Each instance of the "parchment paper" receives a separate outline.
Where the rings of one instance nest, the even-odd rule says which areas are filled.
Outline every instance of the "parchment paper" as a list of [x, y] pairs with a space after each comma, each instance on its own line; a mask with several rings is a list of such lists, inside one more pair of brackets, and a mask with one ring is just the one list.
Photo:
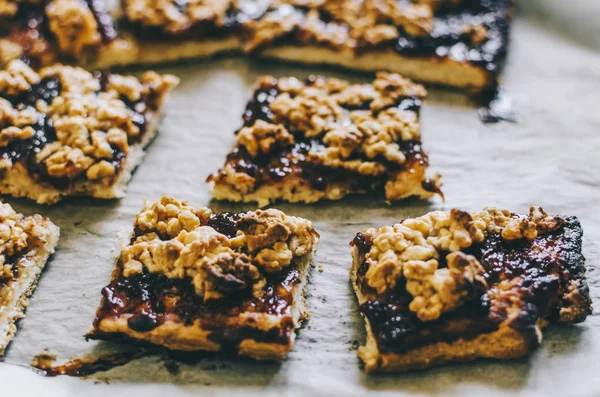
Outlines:
[[[579, 216], [585, 231], [584, 249], [593, 299], [600, 303], [598, 266], [600, 257], [600, 159], [600, 54], [543, 27], [519, 18], [515, 25], [512, 48], [503, 82], [516, 104], [520, 122], [483, 125], [461, 95], [433, 91], [422, 112], [424, 148], [431, 154], [431, 169], [444, 175], [446, 202], [409, 200], [392, 206], [370, 198], [355, 198], [309, 206], [281, 204], [275, 206], [291, 214], [312, 219], [322, 238], [316, 263], [324, 265], [322, 274], [313, 268], [308, 299], [312, 317], [301, 331], [289, 358], [280, 364], [208, 359], [192, 365], [180, 364], [180, 373], [171, 375], [164, 360], [150, 356], [85, 380], [65, 377], [43, 378], [22, 367], [0, 363], [0, 395], [121, 396], [253, 395], [295, 396], [387, 394], [413, 396], [600, 396], [600, 319], [594, 314], [579, 326], [551, 326], [545, 333], [545, 343], [529, 358], [507, 362], [481, 361], [394, 376], [368, 376], [360, 369], [355, 346], [364, 342], [364, 330], [349, 283], [350, 251], [347, 243], [363, 228], [393, 223], [405, 217], [421, 215], [431, 210], [458, 207], [471, 211], [494, 205], [522, 212], [535, 203], [549, 212]], [[221, 165], [233, 141], [233, 132], [240, 124], [243, 108], [257, 76], [265, 74], [305, 76], [313, 71], [360, 81], [370, 77], [324, 70], [312, 70], [266, 63], [255, 63], [240, 59], [223, 59], [161, 69], [181, 76], [182, 84], [172, 95], [160, 133], [130, 185], [128, 197], [119, 201], [72, 200], [51, 208], [41, 207], [24, 200], [6, 199], [24, 213], [40, 212], [59, 224], [62, 236], [57, 251], [41, 279], [19, 331], [5, 357], [9, 363], [26, 364], [46, 347], [60, 359], [123, 349], [121, 345], [85, 341], [82, 336], [91, 325], [102, 287], [108, 282], [118, 251], [118, 234], [126, 238], [144, 199], [155, 200], [165, 193], [220, 210], [252, 209], [252, 205], [233, 205], [211, 202], [204, 178]]]

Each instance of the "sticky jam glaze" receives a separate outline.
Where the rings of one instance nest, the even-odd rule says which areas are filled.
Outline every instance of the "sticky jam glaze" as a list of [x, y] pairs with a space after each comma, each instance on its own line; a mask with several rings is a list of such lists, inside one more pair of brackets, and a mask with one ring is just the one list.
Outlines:
[[[172, 279], [160, 274], [153, 274], [146, 272], [129, 277], [118, 276], [102, 290], [103, 299], [94, 322], [94, 328], [98, 330], [103, 319], [114, 319], [127, 315], [129, 328], [138, 332], [150, 331], [169, 321], [191, 326], [198, 320], [203, 330], [215, 330], [208, 335], [209, 339], [222, 345], [224, 349], [236, 347], [243, 339], [252, 339], [260, 342], [288, 344], [294, 328], [292, 309], [293, 299], [293, 286], [301, 282], [297, 264], [293, 264], [278, 274], [267, 275], [267, 282], [260, 297], [253, 296], [250, 290], [244, 290], [223, 300], [205, 302], [195, 293], [191, 278]], [[275, 315], [281, 318], [280, 325], [268, 331], [262, 331], [252, 327], [240, 326], [233, 319], [243, 312], [251, 312]], [[216, 231], [229, 237], [236, 236], [239, 214], [221, 213], [212, 215], [205, 225], [213, 227]], [[101, 331], [88, 336], [93, 339], [98, 338], [103, 339], [107, 337]], [[117, 264], [118, 269], [122, 264]]]
[[[490, 234], [482, 244], [470, 248], [466, 253], [475, 256], [486, 270], [485, 277], [489, 289], [503, 280], [519, 278], [518, 293], [521, 303], [521, 311], [518, 317], [509, 324], [512, 328], [522, 333], [528, 342], [535, 343], [535, 327], [538, 320], [559, 321], [559, 310], [569, 304], [563, 301], [570, 280], [579, 280], [579, 293], [583, 299], [581, 317], [575, 321], [583, 321], [592, 310], [588, 287], [583, 277], [585, 259], [581, 253], [582, 230], [579, 221], [573, 217], [568, 217], [562, 228], [549, 234], [539, 236], [533, 241], [524, 240], [506, 241], [497, 234]], [[489, 292], [474, 287], [469, 293], [468, 301], [456, 310], [444, 314], [437, 320], [423, 323], [407, 308], [413, 297], [406, 291], [404, 282], [399, 283], [393, 292], [380, 297], [366, 284], [365, 277], [367, 269], [365, 258], [373, 243], [359, 232], [351, 244], [358, 249], [360, 265], [357, 272], [357, 283], [363, 294], [369, 298], [361, 307], [361, 311], [369, 321], [381, 353], [393, 352], [401, 354], [418, 347], [439, 342], [450, 342], [460, 339], [473, 339], [479, 335], [497, 330], [500, 323], [506, 319], [506, 311], [499, 310], [490, 311], [491, 307], [500, 308], [507, 307], [509, 302], [492, 302]], [[440, 266], [446, 266], [441, 261]]]
[[[231, 164], [237, 172], [242, 172], [256, 179], [255, 190], [263, 185], [267, 185], [279, 182], [285, 178], [296, 176], [300, 179], [309, 183], [312, 188], [318, 190], [324, 190], [328, 187], [340, 183], [351, 183], [350, 189], [355, 192], [366, 191], [375, 191], [383, 188], [390, 176], [403, 169], [408, 169], [417, 164], [425, 167], [428, 163], [428, 156], [423, 152], [420, 140], [404, 141], [397, 142], [407, 159], [405, 164], [401, 166], [389, 162], [382, 156], [373, 160], [385, 164], [389, 172], [377, 176], [361, 174], [342, 169], [326, 167], [309, 160], [309, 153], [319, 153], [326, 149], [321, 137], [306, 137], [302, 131], [289, 131], [294, 135], [295, 144], [290, 147], [279, 148], [265, 156], [253, 157], [248, 154], [244, 147], [235, 147], [227, 158], [227, 164]], [[273, 115], [269, 106], [279, 94], [276, 81], [271, 85], [257, 89], [249, 102], [243, 115], [244, 126], [252, 126], [257, 120], [261, 120], [273, 123]], [[396, 105], [400, 109], [412, 111], [418, 114], [421, 106], [421, 99], [417, 97], [404, 97], [399, 99]], [[423, 182], [424, 189], [441, 194], [435, 183], [428, 180]], [[345, 108], [348, 112], [354, 110], [369, 109], [369, 101], [359, 106]], [[315, 82], [318, 76], [309, 76], [304, 83], [310, 86]], [[219, 174], [207, 177], [209, 182], [218, 179]]]
[[[32, 126], [35, 131], [34, 137], [24, 140], [14, 140], [4, 147], [0, 147], [0, 157], [11, 160], [13, 164], [21, 161], [33, 178], [50, 184], [56, 188], [63, 189], [67, 188], [76, 180], [65, 178], [58, 178], [50, 176], [47, 171], [45, 162], [38, 162], [35, 157], [46, 145], [57, 140], [55, 129], [52, 120], [42, 113], [38, 113], [38, 119], [36, 124]], [[42, 79], [36, 84], [32, 85], [30, 90], [21, 92], [16, 95], [8, 95], [0, 90], [0, 97], [9, 101], [15, 109], [35, 108], [36, 101], [41, 100], [50, 104], [54, 98], [61, 94], [62, 88], [59, 78], [55, 76], [50, 76]], [[125, 103], [134, 123], [140, 130], [139, 136], [134, 139], [130, 139], [130, 144], [139, 141], [145, 132], [147, 123], [146, 112], [151, 107], [147, 105], [155, 102], [152, 98], [144, 97], [134, 103], [130, 101], [123, 95], [120, 99]], [[111, 162], [118, 172], [126, 155], [115, 146], [112, 146], [113, 156]], [[101, 91], [106, 89], [108, 75], [97, 72], [93, 75], [100, 81]], [[0, 129], [5, 128], [10, 125], [0, 125]], [[77, 177], [84, 178], [85, 173]], [[117, 172], [115, 178], [119, 177]]]

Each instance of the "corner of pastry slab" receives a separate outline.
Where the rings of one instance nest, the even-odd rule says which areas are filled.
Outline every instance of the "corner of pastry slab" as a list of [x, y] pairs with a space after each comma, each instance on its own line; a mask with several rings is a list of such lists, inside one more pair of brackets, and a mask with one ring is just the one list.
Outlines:
[[34, 229], [38, 232], [28, 237], [33, 239], [38, 243], [30, 248], [32, 249], [19, 259], [19, 263], [24, 261], [28, 264], [20, 269], [20, 273], [13, 281], [14, 285], [8, 301], [3, 302], [3, 309], [0, 313], [0, 327], [4, 322], [6, 325], [4, 335], [0, 335], [0, 357], [4, 354], [5, 350], [15, 335], [17, 331], [16, 321], [25, 317], [24, 313], [29, 304], [30, 297], [37, 286], [38, 281], [51, 255], [54, 253], [60, 237], [60, 228], [48, 219], [37, 215], [25, 217], [40, 225]]

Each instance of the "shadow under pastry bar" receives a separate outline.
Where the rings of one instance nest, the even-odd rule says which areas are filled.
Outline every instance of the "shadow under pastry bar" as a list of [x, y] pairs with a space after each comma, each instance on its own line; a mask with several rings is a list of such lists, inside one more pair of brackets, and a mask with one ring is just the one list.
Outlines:
[[291, 77], [277, 79], [270, 76], [260, 78], [255, 92], [247, 107], [243, 117], [244, 125], [236, 134], [236, 142], [222, 169], [208, 178], [214, 198], [221, 200], [255, 202], [261, 207], [278, 200], [309, 203], [325, 199], [337, 200], [349, 194], [380, 194], [390, 201], [413, 196], [428, 198], [440, 193], [439, 174], [432, 178], [426, 176], [428, 157], [422, 150], [419, 120], [420, 105], [427, 92], [421, 85], [415, 84], [399, 75], [380, 72], [371, 84], [351, 84], [346, 81], [315, 76], [302, 80]]
[[327, 64], [355, 70], [397, 72], [419, 81], [443, 85], [477, 93], [494, 85], [507, 50], [513, 7], [513, 0], [416, 0], [412, 1], [382, 0], [332, 0], [316, 1], [294, 0], [228, 0], [201, 2], [126, 0], [111, 9], [100, 0], [55, 0], [38, 2], [5, 0], [3, 26], [0, 30], [0, 63], [21, 56], [36, 64], [44, 65], [56, 58], [70, 61], [89, 68], [106, 68], [119, 65], [150, 64], [210, 56], [218, 53], [243, 51], [251, 56], [264, 57], [314, 65]]
[[252, 211], [238, 214], [216, 213], [206, 208], [193, 209], [186, 202], [164, 196], [158, 203], [147, 203], [136, 219], [131, 243], [121, 251], [111, 283], [102, 290], [103, 297], [88, 338], [113, 340], [126, 339], [144, 341], [181, 351], [228, 351], [260, 360], [266, 359], [281, 360], [292, 349], [296, 330], [309, 315], [305, 297], [309, 268], [320, 237], [309, 221], [287, 215], [275, 209]]
[[156, 135], [163, 105], [167, 94], [179, 82], [176, 77], [169, 75], [161, 76], [154, 72], [146, 72], [140, 80], [131, 76], [88, 72], [82, 69], [58, 64], [43, 68], [36, 72], [20, 60], [13, 60], [4, 70], [0, 70], [0, 193], [20, 197], [27, 197], [41, 204], [52, 204], [67, 196], [88, 196], [105, 199], [122, 197], [134, 170], [142, 161], [145, 148]]
[[425, 368], [451, 362], [469, 361], [478, 358], [508, 359], [525, 356], [542, 342], [542, 328], [549, 323], [576, 323], [584, 321], [591, 312], [591, 300], [585, 276], [585, 259], [581, 253], [582, 235], [581, 225], [575, 217], [549, 216], [540, 208], [532, 207], [528, 215], [518, 215], [505, 210], [489, 209], [480, 212], [470, 213], [455, 209], [447, 212], [433, 212], [418, 218], [404, 220], [394, 226], [367, 230], [357, 235], [351, 244], [353, 251], [352, 283], [366, 324], [367, 340], [358, 353], [367, 371], [394, 372]]
[[23, 317], [31, 295], [37, 284], [38, 279], [49, 257], [54, 251], [59, 238], [59, 228], [48, 219], [39, 215], [27, 216], [16, 213], [9, 204], [0, 203], [0, 355], [1, 357], [17, 330], [14, 322]]

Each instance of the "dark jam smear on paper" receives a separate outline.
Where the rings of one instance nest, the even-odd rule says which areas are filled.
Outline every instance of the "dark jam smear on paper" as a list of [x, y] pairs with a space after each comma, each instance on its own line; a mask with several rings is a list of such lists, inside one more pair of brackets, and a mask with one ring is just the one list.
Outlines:
[[[554, 232], [540, 236], [533, 240], [506, 241], [497, 234], [492, 234], [481, 244], [470, 249], [468, 254], [475, 256], [486, 270], [485, 277], [489, 287], [503, 280], [521, 277], [519, 288], [522, 301], [521, 314], [510, 325], [530, 340], [536, 341], [535, 330], [538, 319], [543, 318], [553, 321], [558, 320], [562, 304], [559, 300], [567, 290], [569, 280], [580, 279], [579, 291], [584, 300], [580, 321], [592, 311], [587, 283], [583, 279], [584, 259], [581, 253], [581, 227], [576, 217], [565, 218], [565, 225]], [[460, 339], [472, 339], [483, 333], [493, 332], [505, 318], [498, 317], [498, 313], [491, 314], [489, 310], [492, 303], [486, 291], [475, 289], [469, 292], [469, 300], [456, 310], [443, 314], [438, 320], [423, 322], [407, 308], [413, 297], [405, 289], [404, 280], [392, 292], [362, 304], [361, 310], [369, 321], [381, 352], [404, 353], [415, 348], [437, 342], [450, 342]], [[369, 297], [374, 294], [364, 279], [366, 271], [364, 256], [371, 249], [372, 241], [359, 232], [351, 244], [358, 249], [360, 264], [358, 271], [358, 285]]]
[[479, 117], [482, 122], [487, 124], [501, 122], [499, 121], [517, 122], [517, 116], [514, 108], [512, 99], [510, 97], [502, 87], [494, 86], [493, 87], [483, 92], [478, 99], [478, 103], [479, 107], [477, 111]]
[[83, 377], [110, 370], [117, 367], [125, 365], [134, 360], [157, 353], [154, 351], [142, 349], [131, 351], [101, 355], [97, 357], [81, 358], [74, 358], [61, 365], [55, 365], [55, 356], [45, 352], [34, 357], [31, 365], [38, 374], [48, 377], [53, 377], [61, 375], [76, 377]]

